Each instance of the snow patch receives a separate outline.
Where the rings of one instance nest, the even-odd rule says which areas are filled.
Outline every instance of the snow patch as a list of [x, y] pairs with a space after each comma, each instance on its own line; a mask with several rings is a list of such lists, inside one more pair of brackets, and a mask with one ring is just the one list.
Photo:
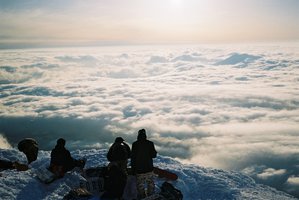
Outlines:
[[[248, 176], [236, 172], [205, 168], [194, 165], [185, 165], [168, 157], [158, 156], [154, 161], [154, 165], [175, 172], [180, 178], [176, 181], [171, 181], [174, 186], [182, 191], [185, 200], [203, 199], [201, 200], [216, 199], [243, 199], [262, 199], [283, 200], [296, 199], [289, 195], [264, 185], [256, 184], [254, 180]], [[76, 172], [69, 172], [61, 179], [59, 179], [50, 184], [46, 185], [40, 182], [36, 177], [34, 170], [41, 167], [48, 167], [50, 160], [50, 151], [40, 151], [37, 161], [33, 162], [30, 170], [23, 172], [18, 172], [14, 170], [6, 170], [1, 172], [0, 187], [0, 195], [2, 200], [20, 199], [24, 200], [41, 199], [57, 200], [61, 199], [73, 188], [79, 187], [81, 176]], [[76, 158], [87, 158], [86, 168], [98, 166], [105, 166], [108, 164], [106, 158], [107, 150], [92, 149], [90, 150], [77, 150], [70, 153]], [[17, 156], [20, 155], [17, 150], [13, 149], [9, 150], [0, 149], [0, 154], [3, 159], [10, 159], [13, 155]], [[164, 180], [157, 178], [155, 181], [157, 186], [161, 186]]]

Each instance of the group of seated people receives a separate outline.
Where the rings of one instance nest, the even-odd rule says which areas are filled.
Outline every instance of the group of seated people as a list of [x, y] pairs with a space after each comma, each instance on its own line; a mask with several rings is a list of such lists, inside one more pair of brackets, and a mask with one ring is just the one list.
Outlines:
[[[85, 164], [85, 160], [77, 160], [73, 158], [72, 157], [70, 153], [65, 147], [65, 145], [66, 141], [62, 138], [61, 138], [57, 140], [57, 143], [55, 147], [51, 152], [51, 157], [49, 169], [52, 172], [57, 176], [55, 177], [63, 177], [63, 176], [66, 172], [71, 170], [76, 167], [79, 167], [83, 169], [83, 168]], [[16, 169], [19, 171], [25, 171], [29, 169], [28, 165], [32, 163], [33, 161], [37, 160], [38, 153], [39, 147], [38, 149], [38, 144], [35, 139], [29, 138], [25, 138], [27, 139], [24, 139], [18, 143], [18, 147], [19, 151], [23, 152], [25, 155], [27, 159], [27, 164], [23, 164], [17, 161], [1, 160], [0, 161], [0, 168], [1, 170], [10, 169]]]
[[[128, 175], [128, 170], [127, 166], [129, 157], [131, 160], [131, 167], [130, 174], [136, 175], [136, 180], [137, 192], [140, 199], [154, 193], [155, 188], [153, 178], [153, 158], [155, 158], [157, 153], [153, 142], [147, 140], [145, 128], [138, 131], [137, 141], [132, 144], [132, 151], [130, 148], [124, 141], [123, 137], [117, 137], [107, 153], [107, 158], [109, 162], [108, 169], [110, 180], [107, 181], [108, 188], [106, 194], [107, 198], [109, 195], [116, 196], [121, 196], [124, 187], [126, 183], [126, 179]], [[51, 152], [51, 157], [49, 169], [57, 178], [63, 177], [66, 172], [78, 167], [82, 169], [84, 168], [86, 160], [78, 160], [73, 158], [70, 153], [65, 147], [66, 142], [64, 138], [59, 138], [55, 147]], [[18, 149], [25, 154], [28, 162], [28, 165], [4, 160], [0, 160], [0, 169], [16, 169], [20, 171], [24, 171], [28, 169], [29, 164], [36, 160], [38, 155], [38, 144], [33, 138], [27, 138], [18, 143]], [[118, 185], [121, 189], [119, 195], [115, 190]], [[147, 189], [145, 192], [145, 183], [147, 185]], [[119, 182], [123, 176], [123, 182]], [[109, 192], [110, 187], [113, 191]]]

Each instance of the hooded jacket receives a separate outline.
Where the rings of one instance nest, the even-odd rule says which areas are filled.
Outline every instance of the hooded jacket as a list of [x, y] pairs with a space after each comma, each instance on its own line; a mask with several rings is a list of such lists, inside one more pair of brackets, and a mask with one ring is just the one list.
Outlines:
[[153, 171], [153, 158], [155, 158], [157, 154], [156, 150], [155, 149], [154, 143], [146, 139], [146, 135], [145, 133], [143, 134], [139, 134], [137, 140], [132, 145], [131, 160], [131, 164], [133, 172], [140, 174], [149, 172]]

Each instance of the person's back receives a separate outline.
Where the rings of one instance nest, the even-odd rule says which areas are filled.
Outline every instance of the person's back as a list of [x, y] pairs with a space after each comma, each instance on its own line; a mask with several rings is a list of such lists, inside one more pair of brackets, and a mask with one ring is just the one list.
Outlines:
[[114, 143], [109, 150], [108, 154], [107, 155], [107, 159], [111, 162], [125, 160], [129, 157], [128, 156], [127, 151], [125, 147], [122, 143], [117, 143], [119, 142], [115, 143]]
[[72, 159], [70, 153], [67, 149], [66, 150], [63, 143], [61, 143], [57, 142], [57, 144], [53, 150], [52, 149], [51, 155], [51, 159], [50, 164], [53, 165], [57, 165], [66, 166]]
[[137, 141], [135, 141], [132, 145], [132, 150], [131, 161], [132, 169], [137, 174], [150, 172], [153, 171], [153, 158], [155, 158], [157, 153], [154, 146], [153, 142], [150, 141], [146, 139], [146, 137], [145, 133], [142, 133], [138, 135]]
[[114, 164], [118, 165], [119, 168], [122, 169], [125, 174], [128, 174], [127, 169], [127, 161], [130, 156], [131, 152], [130, 151], [130, 147], [125, 143], [123, 138], [121, 137], [117, 137], [115, 140], [114, 144], [111, 146], [108, 152], [107, 157], [108, 161], [110, 161], [110, 164], [108, 165]]
[[72, 158], [70, 153], [65, 147], [65, 140], [62, 138], [61, 138], [57, 140], [57, 143], [55, 147], [52, 151], [51, 153], [50, 170], [51, 171], [58, 177], [63, 177], [66, 172], [71, 170], [75, 167], [79, 167], [83, 169], [83, 168], [85, 164], [85, 160], [77, 160]]
[[[133, 172], [134, 173], [136, 173], [137, 184], [138, 198], [144, 198], [147, 196], [149, 196], [154, 193], [155, 185], [154, 186], [153, 162], [153, 158], [155, 158], [157, 153], [154, 146], [154, 143], [146, 139], [146, 133], [144, 129], [140, 129], [138, 133], [137, 141], [134, 142], [132, 146], [131, 159], [131, 164]], [[145, 192], [145, 182], [147, 185], [147, 192]]]

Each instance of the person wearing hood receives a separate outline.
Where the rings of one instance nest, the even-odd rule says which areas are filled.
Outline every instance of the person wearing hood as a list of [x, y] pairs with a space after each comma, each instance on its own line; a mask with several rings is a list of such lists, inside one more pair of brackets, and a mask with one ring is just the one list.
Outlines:
[[66, 141], [62, 138], [61, 138], [57, 140], [57, 143], [55, 147], [51, 152], [51, 158], [50, 165], [49, 169], [58, 177], [63, 177], [66, 172], [71, 170], [76, 167], [80, 167], [82, 170], [85, 164], [85, 160], [77, 160], [73, 158], [72, 157], [70, 153], [65, 147]]
[[[138, 135], [137, 140], [132, 144], [131, 161], [131, 165], [133, 173], [136, 174], [137, 184], [137, 188], [138, 198], [141, 199], [151, 195], [154, 193], [155, 185], [154, 186], [153, 159], [156, 157], [157, 153], [155, 149], [154, 143], [151, 141], [147, 140], [146, 132], [145, 129], [142, 129], [138, 131]], [[147, 185], [147, 189], [145, 193], [145, 185]]]

